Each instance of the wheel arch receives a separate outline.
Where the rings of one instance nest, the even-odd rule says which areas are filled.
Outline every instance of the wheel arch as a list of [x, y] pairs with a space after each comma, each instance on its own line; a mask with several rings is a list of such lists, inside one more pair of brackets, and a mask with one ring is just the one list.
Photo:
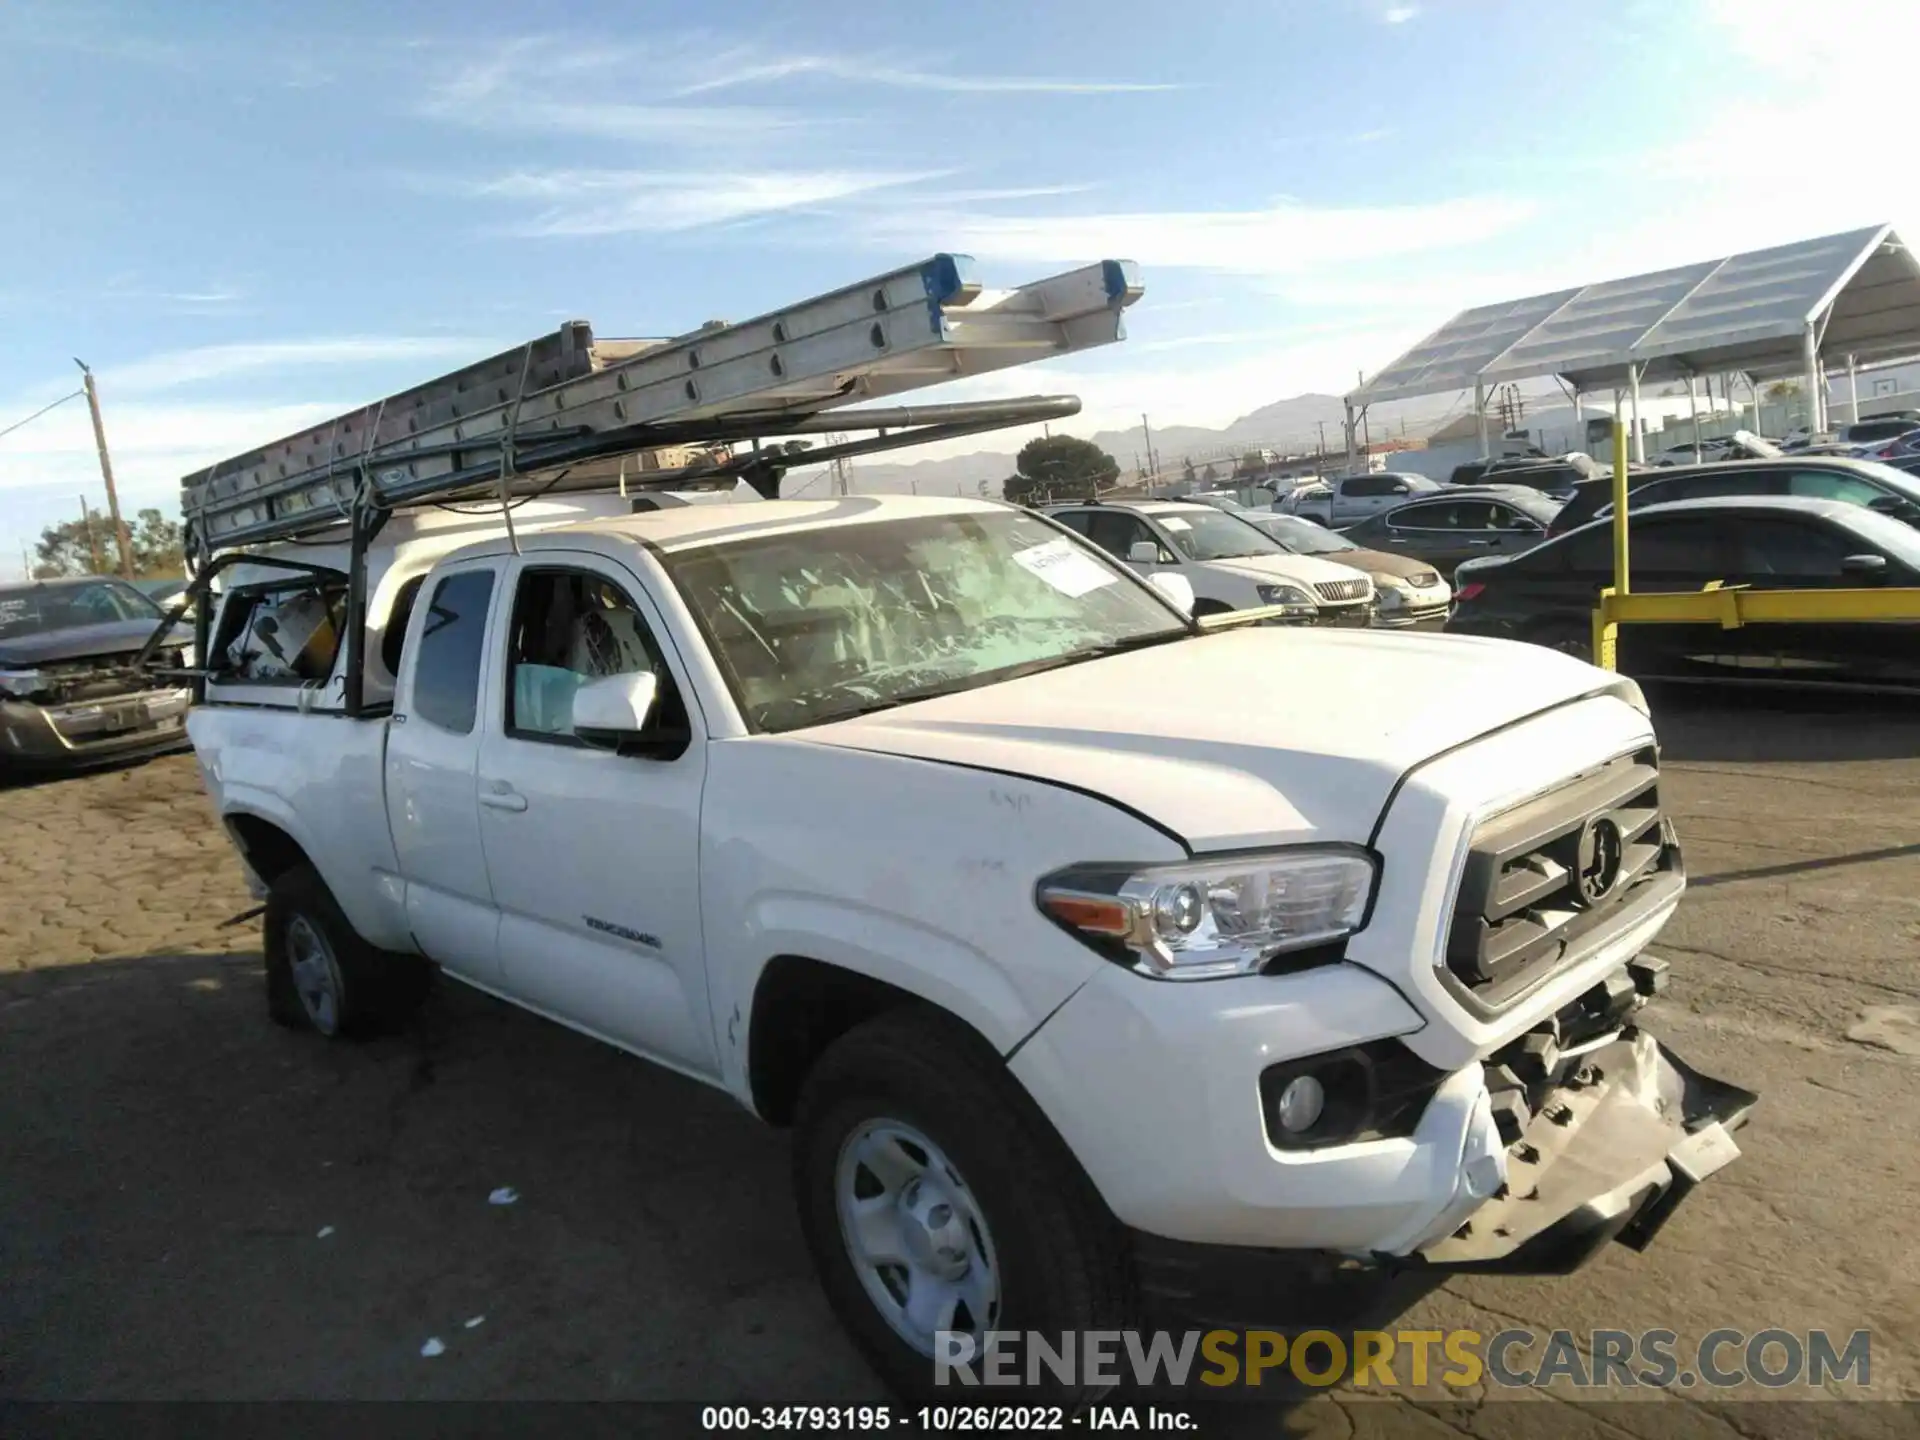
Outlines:
[[866, 1021], [893, 1010], [916, 1009], [945, 1020], [1003, 1061], [1008, 1050], [978, 1020], [931, 996], [852, 967], [800, 953], [782, 953], [769, 960], [756, 978], [747, 1020], [745, 1074], [751, 1107], [766, 1122], [782, 1129], [793, 1122], [799, 1096], [814, 1065], [839, 1038]]

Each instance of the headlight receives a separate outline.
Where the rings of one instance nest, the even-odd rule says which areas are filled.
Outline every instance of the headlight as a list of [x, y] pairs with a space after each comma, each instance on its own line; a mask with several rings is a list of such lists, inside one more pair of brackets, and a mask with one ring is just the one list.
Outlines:
[[1643, 715], [1650, 718], [1650, 707], [1640, 686], [1630, 678], [1620, 677], [1608, 688], [1608, 692], [1619, 698]]
[[0, 693], [17, 698], [24, 699], [46, 688], [49, 683], [46, 676], [39, 672], [31, 670], [0, 670]]
[[1374, 861], [1367, 852], [1348, 846], [1318, 846], [1123, 871], [1112, 867], [1075, 867], [1043, 879], [1036, 895], [1043, 912], [1144, 975], [1171, 980], [1207, 979], [1256, 973], [1277, 957], [1342, 940], [1362, 927], [1377, 879]]
[[1295, 586], [1284, 584], [1261, 584], [1255, 587], [1262, 605], [1282, 605], [1295, 607], [1318, 608], [1313, 596]]

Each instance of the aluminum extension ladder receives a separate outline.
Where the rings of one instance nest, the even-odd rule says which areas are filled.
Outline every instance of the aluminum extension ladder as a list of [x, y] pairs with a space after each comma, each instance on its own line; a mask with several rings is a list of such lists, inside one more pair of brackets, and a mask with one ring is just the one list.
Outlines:
[[183, 478], [181, 508], [203, 551], [291, 536], [344, 520], [355, 503], [394, 507], [442, 491], [486, 465], [514, 474], [521, 453], [558, 464], [569, 443], [668, 425], [680, 436], [747, 416], [803, 416], [1111, 343], [1124, 338], [1123, 313], [1144, 291], [1132, 262], [1107, 260], [1004, 291], [983, 288], [967, 256], [943, 254], [733, 325], [715, 324], [673, 340], [596, 340], [584, 321]]

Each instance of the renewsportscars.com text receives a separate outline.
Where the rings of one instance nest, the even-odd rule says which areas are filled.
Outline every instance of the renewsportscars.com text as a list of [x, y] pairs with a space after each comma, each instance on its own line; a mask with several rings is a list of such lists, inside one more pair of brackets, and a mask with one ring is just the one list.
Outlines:
[[1570, 1386], [1578, 1389], [1788, 1387], [1871, 1386], [1870, 1332], [1716, 1329], [1689, 1346], [1673, 1330], [1536, 1331], [1516, 1328], [1489, 1333], [1474, 1330], [1308, 1331], [1292, 1336], [1278, 1331], [1096, 1331], [1050, 1335], [1033, 1332], [990, 1332], [982, 1343], [974, 1336], [943, 1332], [935, 1338], [935, 1384], [953, 1387], [1034, 1386], [1039, 1384], [1252, 1387], [1265, 1383], [1388, 1389], [1439, 1385], [1463, 1388], [1485, 1383], [1504, 1388]]

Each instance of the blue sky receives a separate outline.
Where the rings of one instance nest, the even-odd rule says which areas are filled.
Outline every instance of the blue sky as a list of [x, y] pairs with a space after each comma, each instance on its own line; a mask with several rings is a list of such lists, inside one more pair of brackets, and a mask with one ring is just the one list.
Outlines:
[[[1078, 390], [1088, 432], [1146, 410], [1162, 423], [1214, 424], [1304, 389], [1340, 391], [1467, 305], [1900, 217], [1885, 180], [1911, 132], [1901, 86], [1860, 74], [1863, 55], [1909, 53], [1920, 26], [1907, 0], [1625, 0], [1587, 7], [1527, 0], [1252, 0], [869, 4], [580, 3], [544, 10], [500, 3], [118, 4], [89, 0], [12, 0], [0, 13], [0, 295], [0, 427], [74, 388], [73, 355], [96, 367], [125, 505], [173, 504], [179, 474], [580, 316], [604, 334], [661, 335], [748, 314], [946, 249], [975, 254], [990, 283], [1013, 283], [1110, 255], [1139, 261], [1148, 286], [1123, 346], [990, 381], [996, 392]], [[100, 492], [84, 408], [76, 402], [0, 439], [0, 572], [15, 568], [21, 542]]]

